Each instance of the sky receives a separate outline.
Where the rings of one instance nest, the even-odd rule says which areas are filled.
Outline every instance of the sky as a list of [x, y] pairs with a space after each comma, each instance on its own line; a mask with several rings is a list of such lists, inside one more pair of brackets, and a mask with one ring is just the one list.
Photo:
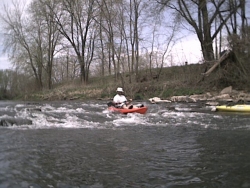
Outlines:
[[[189, 35], [191, 36], [188, 36], [179, 41], [172, 50], [172, 55], [174, 58], [173, 60], [174, 64], [172, 65], [184, 65], [186, 61], [189, 64], [194, 64], [199, 62], [202, 58], [201, 50], [199, 41], [197, 40], [195, 36]], [[9, 69], [12, 67], [7, 55], [7, 54], [0, 53], [0, 69]], [[0, 51], [2, 51], [1, 47], [0, 46]]]
[[[189, 65], [190, 64], [198, 63], [201, 59], [202, 58], [200, 44], [195, 34], [187, 34], [189, 35], [185, 35], [182, 39], [178, 41], [174, 48], [172, 49], [172, 53], [174, 65], [184, 65], [187, 61]], [[0, 47], [0, 70], [3, 69], [8, 69], [12, 67], [7, 54], [3, 54], [2, 51], [1, 44]], [[13, 1], [7, 0], [0, 0], [0, 12], [3, 7], [3, 5], [9, 4]], [[1, 31], [0, 33], [0, 39], [1, 37]], [[27, 3], [27, 0], [24, 2]]]
[[[171, 51], [172, 51], [173, 60], [174, 64], [171, 65], [184, 65], [186, 61], [189, 64], [194, 64], [199, 62], [202, 58], [201, 50], [199, 41], [198, 40], [195, 35], [187, 35], [187, 36], [178, 41], [177, 43]], [[3, 69], [9, 69], [12, 67], [7, 55], [8, 54], [6, 54], [1, 53], [2, 50], [0, 45], [0, 70]], [[169, 64], [168, 62], [168, 66], [172, 66]]]
[[202, 56], [201, 47], [200, 43], [195, 34], [187, 34], [186, 36], [179, 40], [173, 48], [172, 51], [172, 55], [174, 58], [174, 62], [176, 62], [178, 66], [179, 65], [184, 65], [186, 61], [189, 64], [193, 64], [197, 63], [202, 60]]
[[[3, 53], [2, 45], [1, 44], [1, 39], [0, 41], [0, 70], [3, 69], [8, 69], [12, 68], [12, 66], [8, 58], [8, 55]], [[5, 5], [7, 5], [8, 6], [13, 3], [12, 0], [0, 0], [0, 12], [2, 12], [4, 4]], [[23, 0], [23, 1], [25, 4], [30, 2], [30, 0]], [[1, 30], [0, 33], [0, 40], [3, 36], [1, 34]], [[1, 24], [1, 21], [0, 23]], [[0, 26], [1, 28], [1, 25]]]
[[[0, 70], [3, 69], [10, 69], [11, 68], [11, 64], [8, 58], [8, 55], [3, 53], [3, 50], [1, 44], [0, 47]], [[0, 33], [0, 39], [2, 37]]]
[[[9, 60], [8, 59], [8, 55], [3, 53], [3, 49], [1, 44], [0, 42], [0, 69], [7, 69], [11, 68], [11, 65]], [[3, 6], [11, 3], [13, 1], [7, 0], [0, 0], [0, 10], [2, 13], [3, 7]], [[1, 34], [1, 30], [0, 32], [0, 38], [4, 37]], [[0, 23], [1, 25], [1, 21]], [[0, 41], [1, 42], [1, 39]]]
[[[188, 64], [192, 64], [197, 63], [202, 60], [202, 55], [201, 50], [200, 43], [196, 35], [197, 34], [188, 33], [190, 34], [183, 34], [182, 39], [178, 41], [172, 50], [171, 49], [172, 53], [174, 65], [184, 65], [186, 61]], [[0, 46], [0, 69], [7, 69], [12, 67], [7, 54], [3, 54], [2, 51], [1, 44]], [[0, 12], [4, 4], [5, 5], [13, 2], [10, 0], [0, 0]], [[247, 1], [246, 9], [250, 9], [250, 1]], [[22, 0], [26, 3], [30, 3], [28, 2], [32, 0]], [[0, 31], [0, 38], [2, 37]]]
[[6, 69], [10, 69], [11, 68], [11, 64], [8, 59], [7, 55], [4, 54], [3, 56], [1, 53], [0, 60], [0, 70], [3, 69], [1, 70]]

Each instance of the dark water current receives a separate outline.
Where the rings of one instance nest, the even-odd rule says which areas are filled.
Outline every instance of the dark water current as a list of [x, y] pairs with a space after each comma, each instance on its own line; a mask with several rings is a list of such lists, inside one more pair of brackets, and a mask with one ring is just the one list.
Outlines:
[[152, 188], [246, 188], [250, 187], [250, 114], [211, 112], [211, 108], [201, 104], [182, 104], [178, 103], [164, 104], [151, 104], [143, 103], [150, 108], [146, 115], [134, 114], [123, 115], [109, 113], [106, 109], [106, 101], [100, 101], [80, 102], [82, 101], [36, 103], [30, 102], [18, 102], [0, 101], [0, 188], [122, 188]]

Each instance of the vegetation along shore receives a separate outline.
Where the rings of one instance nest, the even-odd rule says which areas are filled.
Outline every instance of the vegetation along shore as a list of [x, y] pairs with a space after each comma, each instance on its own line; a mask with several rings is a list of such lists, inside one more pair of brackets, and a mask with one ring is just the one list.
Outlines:
[[[203, 1], [197, 3], [190, 1], [140, 1], [126, 2], [120, 1], [92, 0], [87, 3], [83, 0], [75, 1], [54, 1], [32, 0], [25, 4], [20, 5], [18, 1], [6, 4], [0, 14], [1, 28], [1, 49], [7, 54], [12, 65], [12, 69], [0, 70], [0, 100], [69, 100], [108, 99], [112, 98], [117, 87], [123, 87], [128, 97], [137, 100], [147, 100], [153, 97], [157, 97], [170, 100], [172, 96], [186, 96], [218, 93], [225, 87], [232, 86], [233, 90], [242, 91], [247, 94], [250, 89], [250, 65], [249, 61], [250, 43], [248, 20], [246, 12], [248, 6], [246, 1], [236, 0], [237, 1], [225, 0], [217, 2]], [[190, 33], [195, 34], [196, 39], [200, 44], [200, 58], [194, 61], [182, 55], [187, 49], [181, 49], [182, 52], [176, 52], [173, 47]], [[190, 48], [194, 53], [198, 51], [190, 44]]]

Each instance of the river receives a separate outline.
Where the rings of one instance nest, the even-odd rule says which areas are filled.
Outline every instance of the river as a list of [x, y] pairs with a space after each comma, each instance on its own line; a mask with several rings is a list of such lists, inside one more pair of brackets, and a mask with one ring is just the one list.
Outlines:
[[212, 112], [210, 107], [203, 104], [187, 103], [176, 103], [150, 104], [144, 101], [144, 105], [148, 106], [148, 111], [145, 115], [137, 114], [130, 114], [124, 115], [108, 112], [105, 101], [66, 101], [44, 102], [0, 101], [0, 142], [0, 188], [129, 188], [215, 188], [250, 188], [250, 114]]

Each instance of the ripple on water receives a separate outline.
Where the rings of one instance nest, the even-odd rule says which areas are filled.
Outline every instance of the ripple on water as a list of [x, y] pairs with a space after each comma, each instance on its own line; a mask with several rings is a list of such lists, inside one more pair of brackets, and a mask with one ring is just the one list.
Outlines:
[[23, 106], [18, 109], [16, 115], [25, 114], [35, 122], [29, 129], [23, 130], [1, 128], [0, 141], [0, 187], [14, 187], [18, 185], [22, 187], [158, 187], [245, 187], [249, 184], [249, 172], [250, 156], [248, 144], [250, 140], [248, 129], [249, 123], [249, 116], [236, 116], [199, 112], [179, 112], [168, 110], [162, 107], [155, 106], [145, 115], [134, 114], [126, 115], [103, 113], [106, 107], [105, 105], [87, 105], [77, 104], [63, 105], [50, 103], [41, 112], [25, 111]]

